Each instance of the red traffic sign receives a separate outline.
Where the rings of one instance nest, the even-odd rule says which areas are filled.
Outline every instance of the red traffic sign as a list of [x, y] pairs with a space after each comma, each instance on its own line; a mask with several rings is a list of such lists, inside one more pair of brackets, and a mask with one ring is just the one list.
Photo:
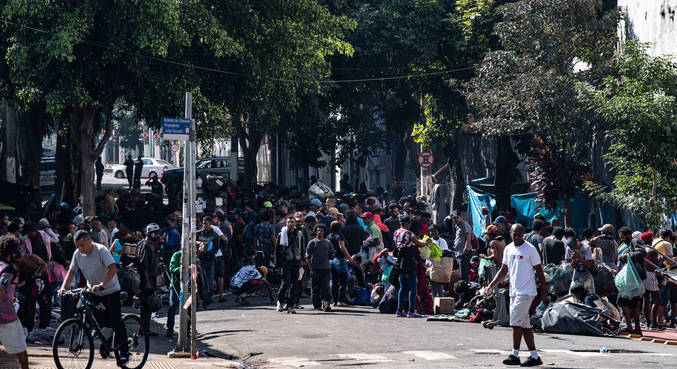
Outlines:
[[172, 144], [171, 147], [171, 151], [175, 153], [179, 151], [180, 148], [178, 144]]
[[143, 133], [142, 131], [142, 138], [144, 139], [148, 139], [149, 135], [148, 132], [144, 131]]
[[160, 139], [160, 134], [158, 133], [154, 133], [153, 138], [156, 141]]
[[432, 152], [427, 150], [426, 150], [417, 155], [417, 159], [418, 165], [423, 168], [431, 168], [434, 163], [434, 156]]

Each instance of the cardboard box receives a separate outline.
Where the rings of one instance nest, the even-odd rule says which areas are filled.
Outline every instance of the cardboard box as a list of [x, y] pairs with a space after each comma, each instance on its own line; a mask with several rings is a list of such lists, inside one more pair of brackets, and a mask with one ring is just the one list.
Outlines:
[[455, 314], [455, 299], [451, 297], [434, 297], [434, 312], [436, 315], [443, 314]]

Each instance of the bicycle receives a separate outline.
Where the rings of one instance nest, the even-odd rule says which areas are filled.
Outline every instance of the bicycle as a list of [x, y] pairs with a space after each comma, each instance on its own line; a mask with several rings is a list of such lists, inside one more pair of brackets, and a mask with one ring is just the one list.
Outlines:
[[[94, 337], [100, 340], [99, 353], [103, 359], [107, 359], [112, 351], [118, 364], [120, 357], [119, 349], [115, 343], [115, 333], [111, 330], [110, 336], [106, 338], [96, 317], [96, 313], [106, 309], [102, 304], [94, 304], [90, 298], [93, 294], [90, 288], [80, 288], [69, 291], [65, 291], [63, 295], [80, 296], [76, 309], [75, 316], [62, 322], [55, 332], [53, 344], [53, 354], [56, 366], [60, 369], [82, 368], [90, 369], [93, 363], [95, 346]], [[127, 334], [127, 340], [130, 358], [128, 362], [121, 367], [128, 369], [141, 369], [146, 362], [149, 352], [149, 337], [145, 333], [141, 319], [137, 315], [127, 314], [122, 317], [122, 322]]]

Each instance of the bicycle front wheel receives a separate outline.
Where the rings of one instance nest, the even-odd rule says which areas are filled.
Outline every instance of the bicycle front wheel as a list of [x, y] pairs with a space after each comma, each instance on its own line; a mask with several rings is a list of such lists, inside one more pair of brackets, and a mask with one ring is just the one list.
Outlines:
[[[122, 367], [124, 368], [129, 369], [141, 369], [144, 365], [147, 359], [149, 352], [149, 338], [144, 329], [141, 319], [136, 315], [131, 314], [129, 315], [125, 315], [122, 320], [123, 326], [125, 327], [127, 347], [130, 357], [128, 363]], [[115, 349], [115, 353], [116, 359], [119, 359], [119, 349]], [[116, 342], [114, 337], [114, 342]]]
[[62, 369], [88, 369], [92, 366], [94, 355], [94, 346], [93, 339], [79, 320], [74, 318], [64, 321], [57, 329], [53, 341], [53, 356], [57, 368]]

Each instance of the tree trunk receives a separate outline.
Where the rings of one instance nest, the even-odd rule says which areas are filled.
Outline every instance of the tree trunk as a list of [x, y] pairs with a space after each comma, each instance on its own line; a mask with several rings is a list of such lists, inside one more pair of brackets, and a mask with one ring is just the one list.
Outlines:
[[256, 184], [257, 180], [257, 164], [256, 159], [263, 137], [263, 133], [255, 129], [256, 122], [248, 122], [246, 127], [240, 122], [236, 122], [239, 134], [239, 142], [243, 152], [245, 165], [244, 174], [244, 184]]
[[402, 141], [397, 140], [393, 140], [392, 161], [393, 159], [393, 176], [395, 181], [400, 182], [404, 180], [404, 175], [407, 155], [407, 151], [405, 145]]
[[25, 185], [35, 188], [40, 188], [40, 166], [42, 154], [42, 141], [51, 118], [46, 112], [44, 103], [37, 103], [32, 105], [28, 111], [22, 115], [22, 122], [18, 126], [20, 140], [23, 144], [18, 147], [19, 155], [21, 159], [22, 174], [20, 182]]
[[92, 216], [96, 215], [95, 208], [95, 190], [94, 163], [96, 159], [101, 153], [110, 135], [110, 122], [112, 108], [108, 110], [105, 124], [104, 135], [96, 148], [93, 148], [95, 119], [98, 117], [99, 109], [95, 107], [86, 107], [79, 110], [76, 119], [73, 120], [72, 131], [78, 138], [74, 142], [79, 150], [81, 167], [80, 180], [80, 201], [83, 211], [83, 216]]
[[76, 197], [73, 193], [73, 184], [70, 180], [71, 155], [69, 135], [67, 134], [62, 134], [65, 127], [63, 121], [59, 121], [55, 156], [56, 168], [56, 192], [61, 201], [73, 204]]
[[510, 206], [510, 201], [511, 189], [514, 179], [515, 169], [518, 162], [518, 159], [512, 148], [509, 136], [497, 136], [497, 151], [496, 168], [495, 185], [497, 208], [500, 209], [508, 209]]

